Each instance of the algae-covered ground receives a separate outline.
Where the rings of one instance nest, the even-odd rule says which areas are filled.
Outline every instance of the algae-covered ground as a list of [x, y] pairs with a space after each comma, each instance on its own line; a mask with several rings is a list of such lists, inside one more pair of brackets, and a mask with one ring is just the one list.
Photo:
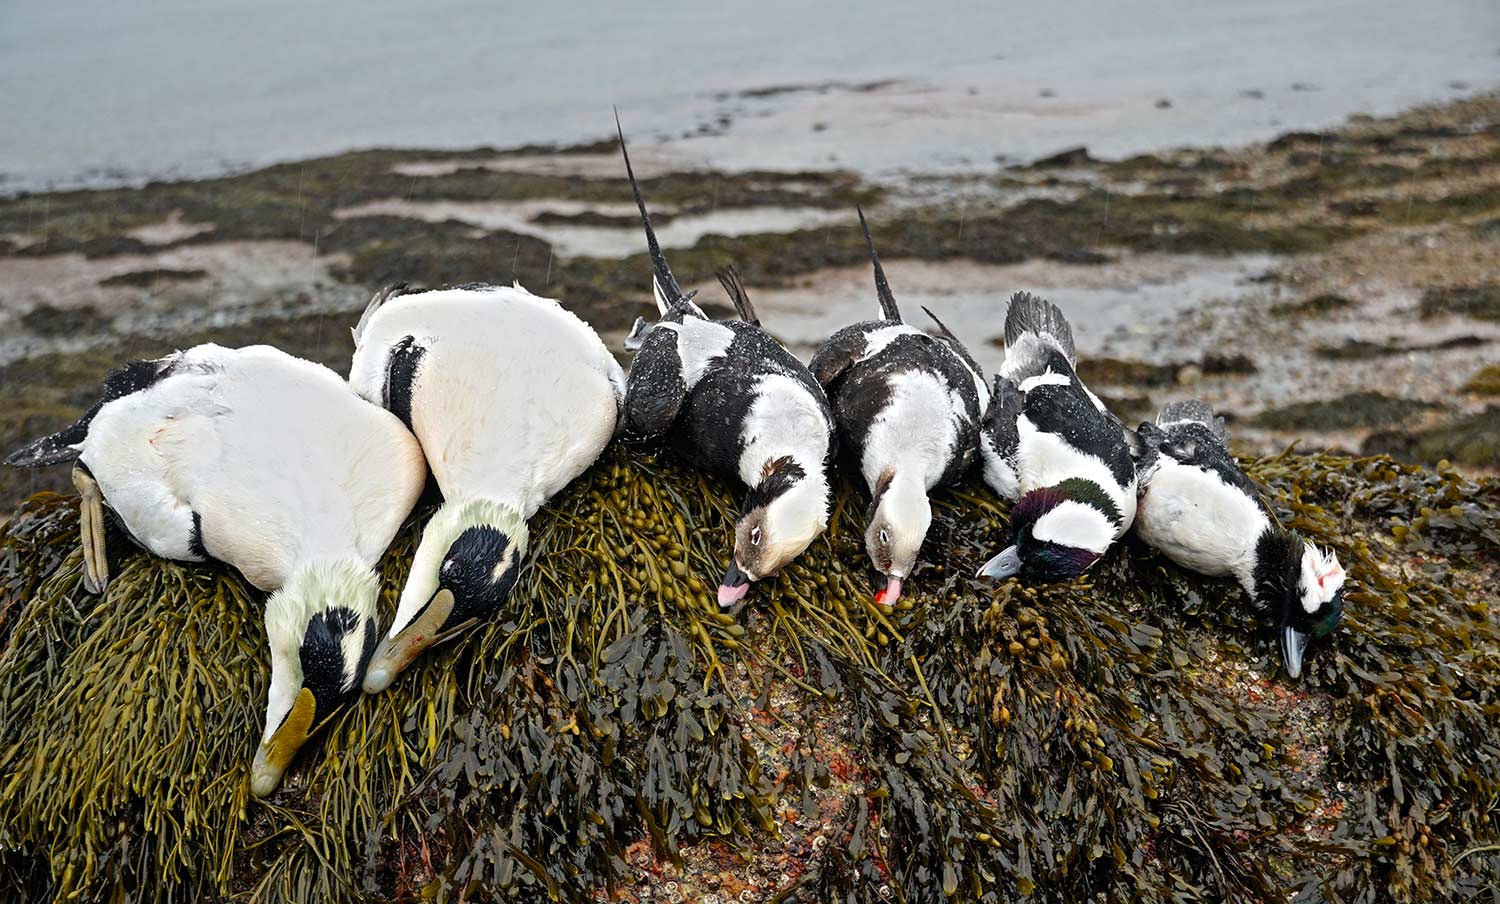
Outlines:
[[[1071, 901], [1489, 901], [1500, 889], [1500, 625], [1493, 592], [1500, 541], [1500, 484], [1373, 459], [1290, 456], [1250, 462], [1282, 520], [1337, 551], [1351, 578], [1343, 627], [1314, 647], [1300, 683], [1279, 677], [1274, 632], [1256, 619], [1232, 584], [1186, 574], [1135, 543], [1120, 548], [1081, 580], [1049, 587], [993, 586], [967, 577], [1002, 533], [1006, 515], [977, 484], [940, 494], [927, 552], [898, 611], [872, 608], [857, 489], [842, 485], [830, 533], [778, 578], [757, 587], [738, 622], [717, 613], [711, 590], [729, 540], [735, 500], [726, 488], [667, 460], [616, 448], [536, 520], [531, 563], [499, 619], [426, 658], [387, 694], [356, 700], [330, 722], [267, 801], [249, 798], [247, 776], [267, 680], [258, 595], [224, 568], [179, 566], [115, 545], [116, 579], [102, 600], [82, 591], [74, 501], [44, 493], [23, 505], [0, 537], [0, 897], [10, 900], [184, 900]], [[387, 616], [415, 545], [419, 515], [382, 563]]]

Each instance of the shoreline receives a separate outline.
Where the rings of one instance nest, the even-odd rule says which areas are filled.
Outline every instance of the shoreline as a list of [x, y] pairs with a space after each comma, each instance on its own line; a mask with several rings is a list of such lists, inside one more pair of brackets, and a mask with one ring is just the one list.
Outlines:
[[[634, 156], [676, 272], [713, 307], [713, 271], [736, 265], [772, 329], [803, 354], [831, 327], [864, 317], [873, 300], [852, 207], [864, 205], [898, 299], [911, 311], [930, 304], [993, 368], [1004, 299], [1017, 288], [1047, 293], [1077, 317], [1084, 376], [1131, 424], [1173, 399], [1197, 394], [1224, 410], [1245, 454], [1267, 454], [1294, 442], [1307, 449], [1397, 453], [1428, 464], [1448, 436], [1465, 471], [1490, 472], [1500, 465], [1500, 415], [1493, 364], [1500, 356], [1500, 293], [1491, 264], [1500, 246], [1500, 94], [1490, 93], [1317, 133], [1297, 132], [1236, 149], [1173, 149], [1106, 162], [1081, 149], [979, 175], [917, 174], [883, 182], [836, 170], [726, 172], [687, 168], [646, 142]], [[596, 326], [614, 349], [635, 315], [651, 313], [646, 260], [613, 141], [565, 148], [360, 151], [206, 180], [0, 198], [0, 445], [13, 446], [76, 417], [108, 369], [128, 357], [156, 356], [192, 342], [275, 342], [342, 372], [347, 366], [346, 328], [379, 284], [518, 280], [536, 292], [558, 298]], [[10, 497], [65, 484], [59, 475], [3, 473], [0, 491]]]

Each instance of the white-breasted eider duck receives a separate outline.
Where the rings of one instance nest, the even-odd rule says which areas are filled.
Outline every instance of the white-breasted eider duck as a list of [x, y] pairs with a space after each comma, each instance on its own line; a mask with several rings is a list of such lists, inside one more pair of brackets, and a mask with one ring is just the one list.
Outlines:
[[960, 343], [938, 322], [943, 335], [936, 338], [905, 323], [887, 282], [862, 212], [858, 216], [871, 254], [880, 318], [841, 328], [817, 349], [808, 367], [828, 395], [840, 433], [841, 445], [850, 452], [872, 494], [865, 540], [870, 561], [886, 580], [875, 602], [894, 606], [912, 571], [933, 517], [927, 494], [936, 487], [956, 483], [975, 461], [981, 415], [988, 406], [989, 394], [981, 372]]
[[1137, 482], [1125, 428], [1075, 374], [1076, 354], [1070, 326], [1061, 311], [1051, 303], [1023, 292], [1012, 296], [1005, 323], [1006, 358], [996, 379], [980, 441], [985, 481], [1002, 497], [1016, 501], [1011, 513], [1012, 544], [982, 567], [978, 574], [998, 580], [1015, 574], [1026, 581], [1041, 582], [1069, 579], [1087, 570], [1126, 532], [1135, 517]]
[[222, 561], [266, 592], [265, 621], [272, 659], [264, 734], [252, 764], [252, 791], [262, 797], [275, 789], [294, 754], [358, 685], [378, 637], [376, 618], [378, 579], [373, 569], [420, 495], [426, 474], [418, 442], [394, 415], [361, 399], [333, 371], [266, 346], [230, 349], [209, 343], [156, 360], [128, 363], [107, 378], [103, 398], [76, 423], [13, 454], [6, 464], [35, 467], [75, 460], [74, 479], [83, 496], [81, 525], [87, 589], [104, 593], [109, 580], [104, 541], [106, 508], [134, 542], [160, 557], [189, 562]]
[[1193, 400], [1165, 405], [1154, 424], [1144, 423], [1136, 430], [1141, 441], [1140, 502], [1134, 530], [1141, 539], [1183, 567], [1211, 576], [1234, 576], [1261, 615], [1276, 620], [1286, 671], [1292, 679], [1300, 676], [1308, 639], [1332, 633], [1342, 619], [1345, 573], [1332, 551], [1324, 551], [1275, 522], [1258, 488], [1231, 455], [1223, 422], [1205, 402]]
[[636, 333], [642, 337], [628, 378], [624, 414], [624, 435], [640, 440], [665, 440], [687, 461], [748, 486], [745, 510], [736, 524], [733, 555], [718, 588], [718, 604], [725, 609], [739, 606], [752, 582], [774, 574], [806, 549], [828, 526], [830, 490], [827, 472], [835, 447], [835, 424], [824, 393], [805, 366], [760, 327], [744, 289], [732, 274], [721, 277], [742, 319], [713, 322], [681, 291], [658, 245], [620, 133], [621, 148], [643, 222], [654, 268], [653, 287], [659, 313], [658, 322]]
[[365, 672], [364, 689], [371, 694], [382, 690], [425, 649], [493, 615], [515, 586], [528, 545], [527, 522], [542, 505], [595, 462], [615, 433], [624, 387], [623, 371], [591, 327], [556, 302], [520, 288], [477, 285], [407, 294], [395, 286], [376, 294], [354, 331], [356, 344], [349, 381], [362, 396], [393, 411], [416, 434], [445, 501], [425, 526], [394, 620]]

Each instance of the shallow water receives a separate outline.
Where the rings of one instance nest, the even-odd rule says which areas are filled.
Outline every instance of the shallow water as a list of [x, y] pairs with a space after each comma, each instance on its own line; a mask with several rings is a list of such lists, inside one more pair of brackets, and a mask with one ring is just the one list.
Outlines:
[[1491, 0], [1434, 0], [1421, 4], [1356, 0], [1118, 4], [1100, 0], [1004, 7], [971, 0], [937, 15], [923, 6], [876, 0], [852, 12], [778, 0], [748, 8], [679, 3], [665, 9], [589, 1], [543, 15], [470, 0], [297, 2], [293, 0], [166, 0], [80, 5], [36, 0], [9, 0], [0, 11], [0, 189], [134, 181], [162, 174], [188, 176], [369, 146], [499, 146], [599, 138], [611, 132], [611, 103], [642, 144], [670, 136], [684, 156], [727, 167], [851, 167], [869, 172], [989, 169], [995, 157], [1025, 159], [1079, 143], [1107, 156], [1172, 146], [1245, 142], [1290, 129], [1332, 125], [1353, 112], [1383, 113], [1500, 84], [1500, 11]]

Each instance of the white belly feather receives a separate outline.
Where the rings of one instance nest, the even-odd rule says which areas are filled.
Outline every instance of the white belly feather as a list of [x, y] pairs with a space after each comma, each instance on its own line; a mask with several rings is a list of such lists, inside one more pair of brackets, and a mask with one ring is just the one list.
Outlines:
[[931, 490], [942, 477], [958, 445], [959, 413], [964, 410], [962, 400], [948, 390], [946, 384], [934, 374], [923, 371], [909, 371], [891, 376], [888, 384], [891, 391], [889, 402], [871, 422], [866, 436], [861, 465], [862, 473], [868, 485], [874, 487], [884, 469], [892, 467], [922, 481], [924, 489]]
[[1114, 501], [1123, 517], [1115, 538], [1122, 535], [1130, 526], [1135, 516], [1137, 500], [1134, 486], [1122, 487], [1106, 464], [1099, 458], [1075, 448], [1055, 434], [1038, 430], [1028, 417], [1022, 413], [1017, 420], [1019, 444], [1016, 456], [1018, 489], [1021, 496], [1035, 489], [1051, 486], [1071, 478], [1083, 478], [1097, 483]]
[[1136, 528], [1142, 540], [1161, 551], [1180, 565], [1204, 574], [1223, 577], [1249, 570], [1254, 544], [1270, 521], [1258, 504], [1243, 493], [1226, 485], [1214, 474], [1163, 456], [1142, 497]]
[[767, 374], [758, 377], [753, 391], [755, 398], [746, 417], [742, 431], [744, 447], [739, 460], [739, 477], [748, 486], [755, 486], [761, 481], [761, 469], [767, 461], [789, 455], [806, 469], [821, 472], [823, 461], [829, 451], [830, 431], [824, 411], [805, 386], [792, 377], [780, 374]]

